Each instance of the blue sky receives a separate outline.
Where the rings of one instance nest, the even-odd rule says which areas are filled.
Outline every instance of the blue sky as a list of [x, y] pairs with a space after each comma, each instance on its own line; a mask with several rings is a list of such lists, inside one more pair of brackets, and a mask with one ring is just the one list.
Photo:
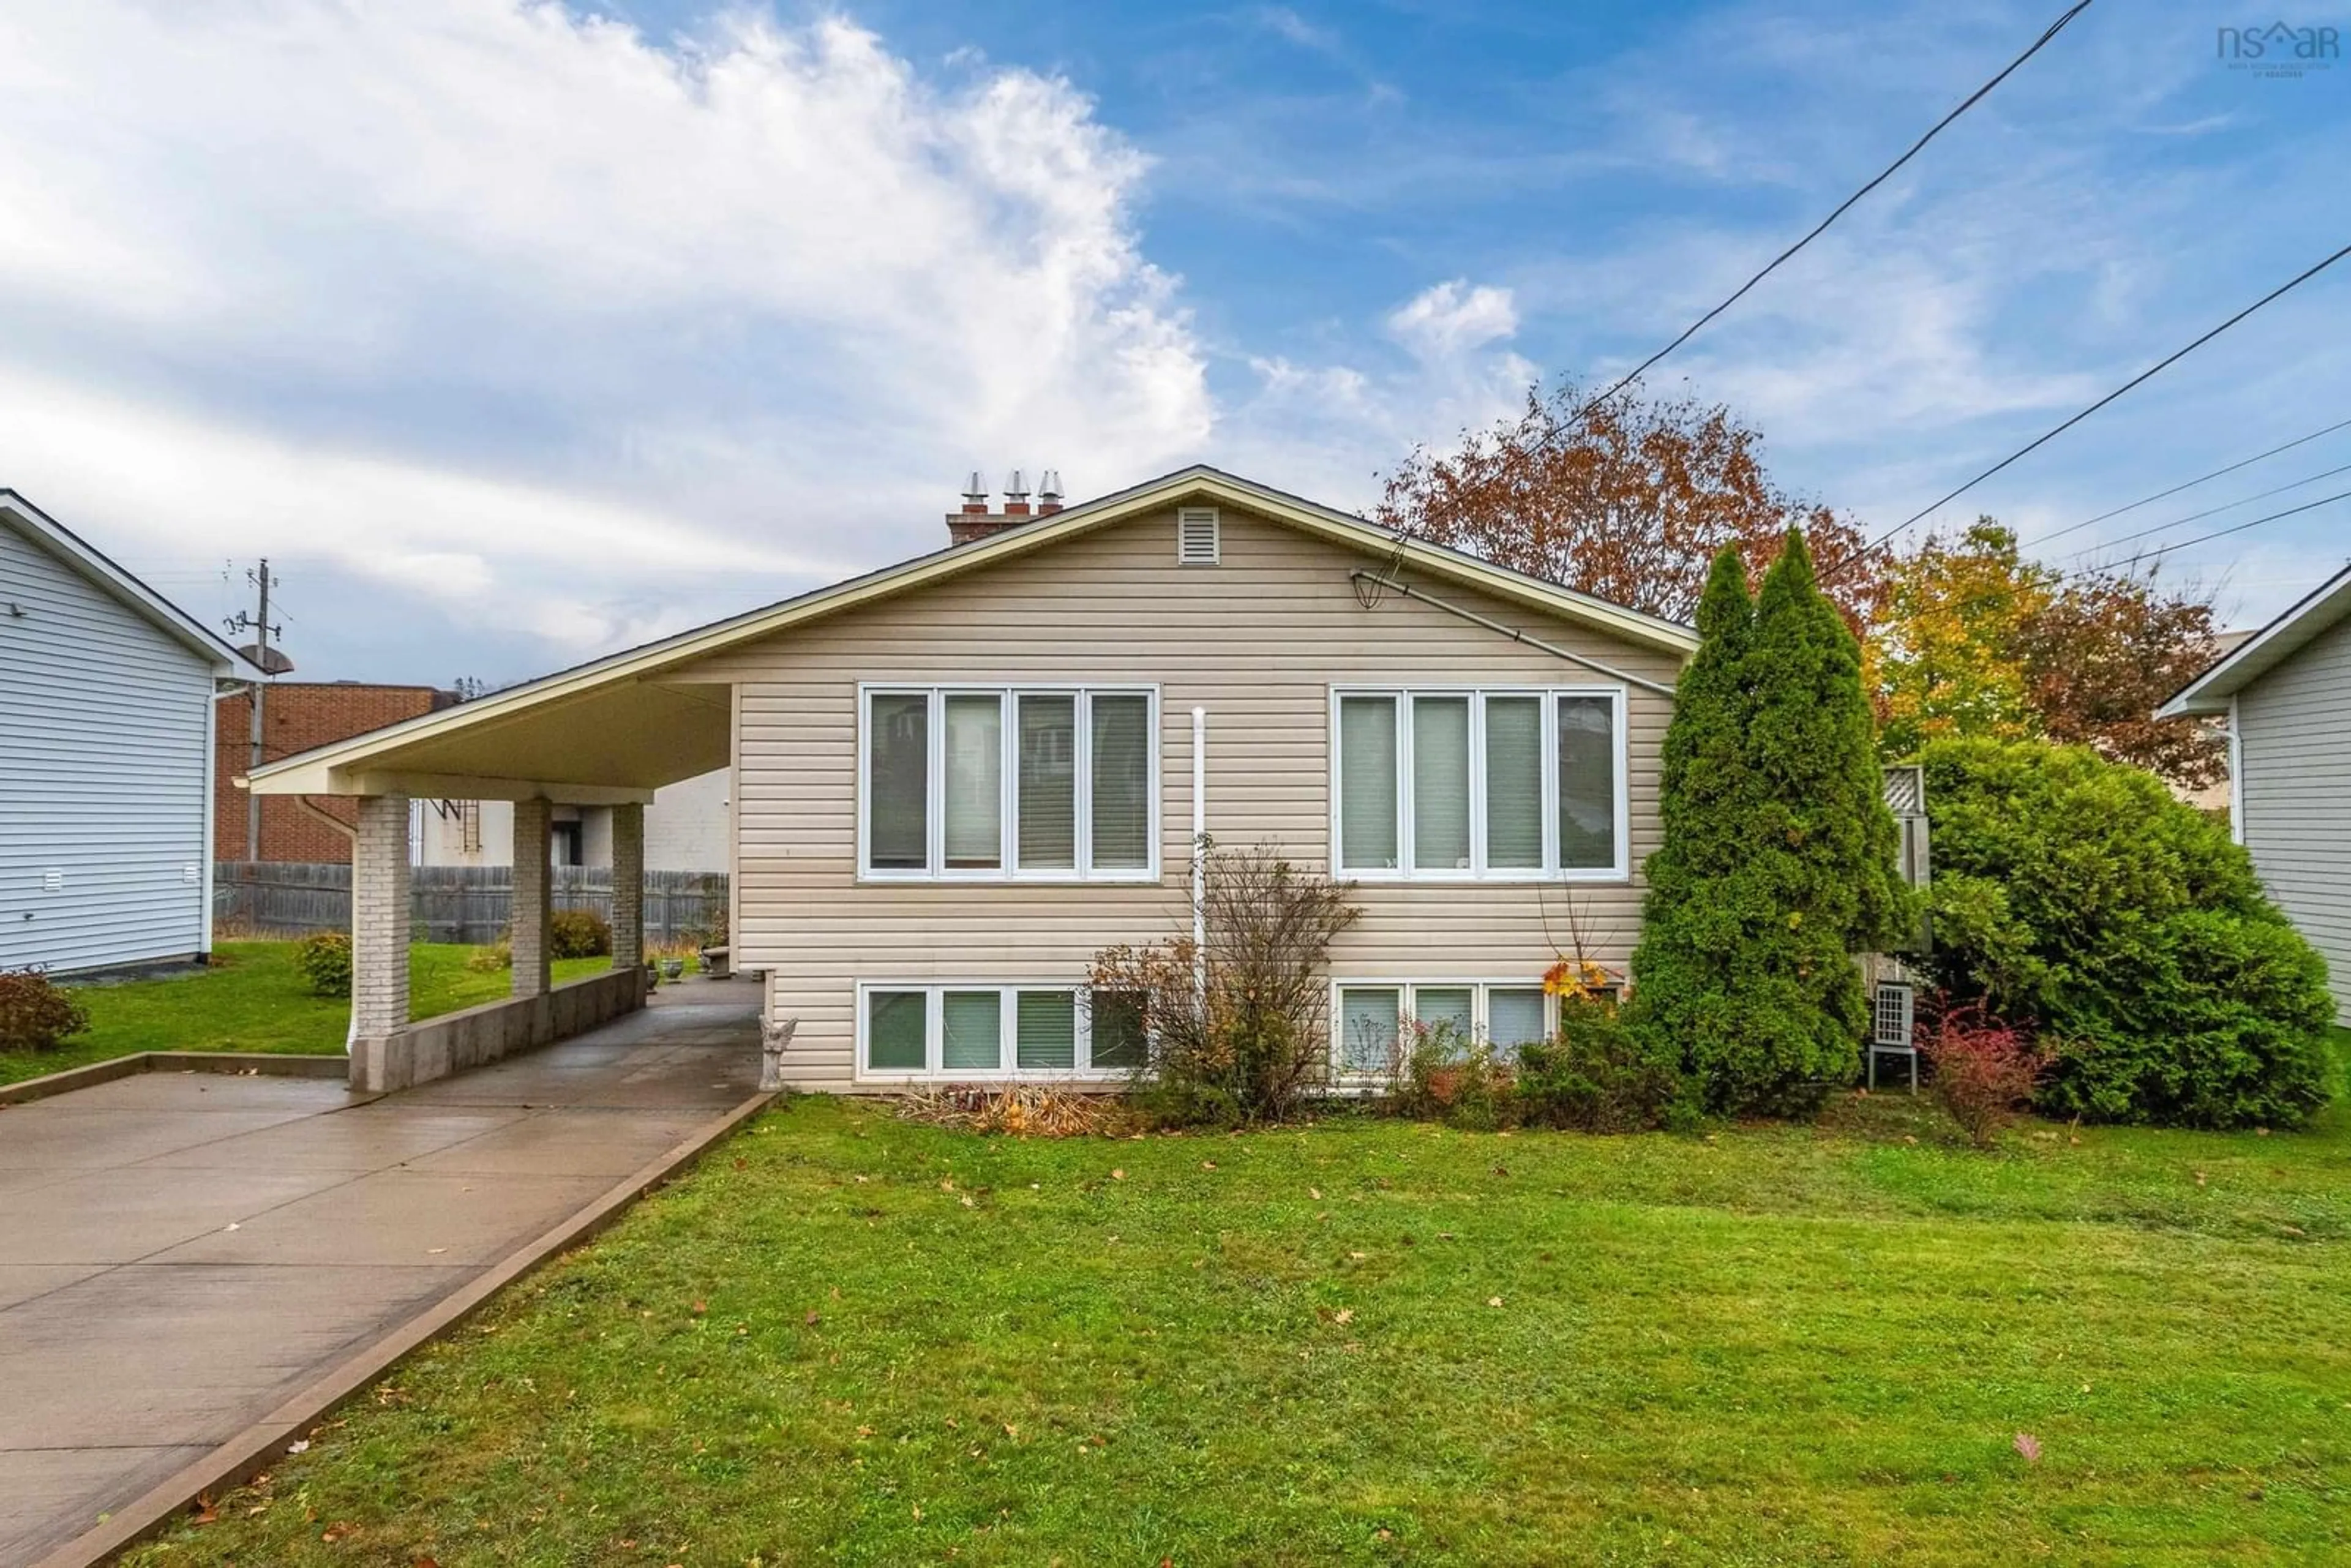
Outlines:
[[[1503, 413], [1534, 373], [1607, 376], [1638, 361], [1813, 222], [2030, 39], [2058, 5], [1794, 4], [1647, 6], [867, 5], [846, 9], [423, 0], [379, 9], [291, 0], [52, 0], [0, 23], [0, 484], [14, 485], [205, 616], [241, 601], [243, 562], [271, 553], [305, 674], [389, 680], [516, 679], [930, 547], [966, 470], [1059, 467], [1079, 497], [1204, 459], [1353, 507], [1405, 451]], [[2210, 6], [2103, 1], [1842, 224], [1652, 375], [1653, 386], [1726, 401], [1765, 432], [1775, 476], [1882, 529], [2350, 238], [2351, 59], [2291, 80], [2227, 68]], [[2351, 262], [2343, 264], [1949, 509], [1951, 523], [1990, 509], [2034, 537], [2351, 415]], [[2231, 620], [2268, 615], [2351, 555], [2351, 501], [2177, 555], [2168, 568], [2219, 581]], [[2052, 557], [2351, 464], [2350, 429], [2051, 545]], [[2158, 536], [2178, 539], [2346, 487], [2338, 476]], [[2351, 32], [2342, 5], [2284, 18]]]

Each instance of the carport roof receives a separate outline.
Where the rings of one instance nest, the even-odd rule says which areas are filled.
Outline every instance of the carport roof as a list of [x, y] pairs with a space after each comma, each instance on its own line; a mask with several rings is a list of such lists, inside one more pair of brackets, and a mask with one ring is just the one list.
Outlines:
[[833, 613], [1003, 561], [1124, 518], [1187, 501], [1228, 504], [1318, 536], [1395, 559], [1397, 570], [1418, 569], [1640, 645], [1686, 658], [1698, 641], [1693, 630], [1378, 527], [1364, 519], [1205, 465], [1194, 465], [965, 545], [949, 548], [437, 712], [288, 758], [253, 771], [248, 787], [260, 794], [400, 794], [487, 799], [554, 799], [586, 804], [647, 799], [654, 788], [727, 765], [731, 756], [732, 697], [723, 685], [697, 681], [692, 666], [711, 655]]

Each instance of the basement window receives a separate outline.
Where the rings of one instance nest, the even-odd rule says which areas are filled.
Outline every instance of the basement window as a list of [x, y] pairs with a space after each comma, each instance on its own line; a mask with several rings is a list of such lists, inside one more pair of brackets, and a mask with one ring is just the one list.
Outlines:
[[861, 988], [858, 1063], [861, 1078], [963, 1082], [1011, 1079], [1104, 1079], [1124, 1075], [1144, 1066], [1147, 1060], [1139, 998], [1123, 993], [1095, 991], [1065, 984], [1007, 985], [989, 983], [921, 985], [878, 983]]
[[1346, 981], [1338, 984], [1332, 1046], [1335, 1071], [1342, 1079], [1380, 1078], [1397, 1069], [1415, 1032], [1448, 1025], [1460, 1042], [1484, 1041], [1500, 1060], [1514, 1061], [1521, 1046], [1547, 1040], [1552, 1025], [1552, 1000], [1540, 984], [1495, 981], [1364, 982]]

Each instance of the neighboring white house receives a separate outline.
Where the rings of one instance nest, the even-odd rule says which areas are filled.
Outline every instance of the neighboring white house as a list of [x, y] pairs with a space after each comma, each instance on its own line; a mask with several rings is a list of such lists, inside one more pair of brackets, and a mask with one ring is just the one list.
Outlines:
[[246, 671], [232, 651], [187, 616], [12, 490], [0, 489], [0, 969], [37, 966], [67, 973], [204, 957], [211, 948], [214, 691], [216, 679]]
[[2269, 893], [2328, 962], [2339, 1021], [2351, 1024], [2351, 567], [2346, 569], [2236, 647], [2158, 709], [2158, 717], [2199, 716], [2224, 720], [2230, 747], [2230, 807], [2232, 833], [2248, 849]]
[[[650, 871], [724, 873], [731, 863], [732, 825], [729, 772], [724, 768], [660, 788], [644, 808], [643, 866]], [[513, 804], [503, 800], [418, 800], [412, 802], [412, 860], [415, 865], [503, 866], [512, 862]], [[611, 806], [556, 806], [550, 844], [554, 864], [589, 867], [613, 865], [613, 810]]]

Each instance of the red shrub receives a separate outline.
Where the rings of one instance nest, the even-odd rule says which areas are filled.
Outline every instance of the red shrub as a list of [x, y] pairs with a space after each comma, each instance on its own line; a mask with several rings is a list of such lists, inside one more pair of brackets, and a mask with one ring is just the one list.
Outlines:
[[54, 1048], [66, 1037], [88, 1030], [88, 1013], [71, 993], [56, 986], [37, 969], [0, 971], [0, 1050], [41, 1051]]
[[2032, 1098], [2051, 1061], [2028, 1028], [1991, 1017], [1980, 1003], [1952, 1004], [1939, 997], [1929, 1019], [1920, 1020], [1918, 1047], [1932, 1069], [1932, 1088], [1939, 1102], [1978, 1147], [1989, 1147]]

